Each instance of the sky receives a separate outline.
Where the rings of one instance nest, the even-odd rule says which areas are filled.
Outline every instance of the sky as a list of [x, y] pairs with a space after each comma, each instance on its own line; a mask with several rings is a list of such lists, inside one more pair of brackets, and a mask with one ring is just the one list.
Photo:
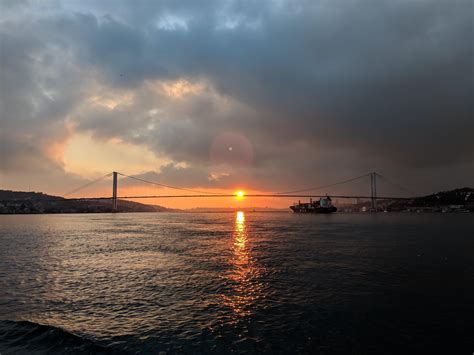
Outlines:
[[[474, 184], [474, 139], [473, 2], [469, 0], [375, 0], [241, 1], [207, 0], [194, 1], [56, 0], [0, 0], [0, 188], [62, 195], [113, 170], [169, 185], [208, 191], [276, 192], [323, 185], [376, 171], [419, 195]], [[204, 204], [227, 206], [237, 203], [261, 206], [285, 206], [289, 201], [279, 199], [241, 202], [197, 200], [162, 202], [173, 207], [196, 207]], [[174, 192], [126, 179], [119, 182], [120, 194], [133, 192], [161, 194]], [[320, 193], [370, 193], [369, 179], [346, 186], [339, 186]], [[110, 195], [110, 179], [79, 192], [81, 196]], [[408, 192], [382, 181], [379, 186], [380, 193], [404, 195]]]

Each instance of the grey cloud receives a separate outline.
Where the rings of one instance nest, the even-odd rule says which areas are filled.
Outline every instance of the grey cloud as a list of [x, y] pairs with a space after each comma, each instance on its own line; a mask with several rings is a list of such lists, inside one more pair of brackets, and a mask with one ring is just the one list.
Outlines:
[[[71, 84], [64, 75], [49, 78], [50, 87], [55, 82], [62, 90], [54, 104], [48, 102], [38, 85], [37, 72], [44, 68], [55, 71], [58, 61], [42, 62], [36, 66], [25, 64], [23, 70], [2, 50], [2, 68], [19, 74], [13, 79], [2, 79], [2, 96], [8, 99], [1, 112], [9, 117], [25, 117], [25, 126], [9, 118], [1, 124], [13, 131], [41, 131], [40, 127], [28, 128], [30, 122], [66, 122], [66, 115], [81, 130], [91, 132], [98, 138], [119, 137], [135, 144], [144, 144], [159, 154], [164, 154], [177, 162], [186, 162], [191, 168], [179, 171], [207, 185], [207, 175], [214, 169], [208, 155], [213, 139], [222, 132], [233, 131], [245, 135], [253, 145], [255, 157], [253, 166], [234, 175], [261, 186], [277, 188], [289, 183], [302, 184], [314, 177], [324, 181], [322, 171], [333, 171], [324, 175], [335, 179], [368, 169], [382, 168], [408, 180], [411, 171], [423, 175], [430, 170], [438, 181], [432, 186], [441, 186], [449, 171], [464, 172], [467, 181], [473, 178], [474, 149], [473, 90], [472, 1], [382, 1], [328, 2], [324, 1], [272, 2], [229, 1], [225, 2], [86, 2], [79, 4], [66, 3], [54, 14], [38, 18], [11, 51], [25, 50], [34, 51], [52, 47], [60, 58], [65, 54], [74, 68], [79, 68], [104, 90], [135, 93], [133, 104], [109, 110], [83, 105], [84, 93], [71, 87], [83, 88], [90, 84]], [[187, 97], [179, 102], [145, 90], [144, 83], [151, 80], [176, 80], [182, 78], [207, 85], [201, 94]], [[167, 16], [185, 20], [186, 28], [159, 28], [159, 21]], [[18, 37], [9, 42], [8, 22], [2, 22], [2, 48], [16, 42]], [[33, 102], [39, 99], [45, 102], [42, 112], [30, 114]], [[167, 170], [157, 177], [172, 181], [179, 179]], [[22, 87], [23, 82], [26, 90], [8, 96], [3, 91]], [[232, 109], [224, 112], [218, 107], [227, 99]], [[202, 169], [199, 179], [193, 171]], [[160, 113], [150, 115], [155, 108]]]
[[[113, 78], [112, 85], [118, 85], [122, 80], [129, 85], [151, 77], [172, 78], [183, 76], [209, 78], [219, 91], [258, 109], [261, 119], [260, 125], [271, 122], [279, 140], [278, 131], [284, 132], [288, 140], [317, 138], [367, 151], [376, 150], [402, 165], [425, 164], [445, 164], [454, 160], [464, 161], [472, 159], [472, 148], [467, 132], [472, 128], [472, 42], [472, 23], [469, 13], [470, 2], [449, 3], [443, 2], [400, 2], [395, 5], [377, 2], [356, 2], [342, 7], [336, 4], [323, 6], [307, 4], [304, 13], [264, 12], [261, 29], [217, 30], [214, 16], [198, 17], [187, 31], [164, 31], [154, 28], [139, 28], [134, 30], [113, 20], [102, 22], [91, 35], [96, 39], [85, 40], [86, 47], [95, 57], [89, 61], [98, 65]], [[437, 151], [438, 142], [456, 133], [461, 149], [443, 149], [432, 155], [435, 159], [426, 159], [426, 154], [415, 152], [419, 144], [429, 151]], [[242, 127], [250, 123], [243, 117]], [[127, 79], [119, 79], [124, 71]]]

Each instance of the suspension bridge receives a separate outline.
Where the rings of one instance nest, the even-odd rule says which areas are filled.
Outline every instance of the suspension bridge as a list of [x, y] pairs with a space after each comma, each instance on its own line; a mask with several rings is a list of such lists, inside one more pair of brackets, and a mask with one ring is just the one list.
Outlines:
[[[113, 211], [117, 211], [119, 200], [154, 199], [187, 198], [221, 198], [236, 197], [236, 193], [221, 193], [192, 189], [165, 184], [159, 182], [147, 180], [137, 176], [129, 175], [119, 172], [114, 171], [98, 178], [74, 189], [63, 195], [66, 197], [75, 194], [107, 178], [112, 177], [112, 195], [103, 197], [83, 197], [67, 198], [67, 200], [76, 201], [107, 200], [111, 200], [112, 207]], [[373, 172], [363, 175], [326, 185], [293, 190], [261, 194], [245, 194], [244, 197], [261, 198], [317, 198], [326, 197], [328, 194], [318, 194], [317, 191], [333, 188], [333, 187], [343, 185], [370, 178], [370, 194], [356, 195], [330, 194], [331, 198], [346, 199], [366, 199], [371, 201], [372, 209], [377, 212], [377, 201], [382, 200], [410, 200], [414, 198], [413, 196], [408, 197], [390, 196], [378, 195], [378, 182], [381, 180], [405, 192], [413, 193], [412, 191], [392, 181], [379, 173]], [[134, 180], [146, 184], [178, 191], [186, 192], [186, 194], [180, 194], [138, 195], [129, 195], [119, 196], [119, 177]]]

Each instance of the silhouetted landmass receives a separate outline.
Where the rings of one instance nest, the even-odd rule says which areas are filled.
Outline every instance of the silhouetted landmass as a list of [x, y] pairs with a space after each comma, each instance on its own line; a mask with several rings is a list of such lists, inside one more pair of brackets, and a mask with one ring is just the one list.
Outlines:
[[[0, 190], [0, 214], [30, 214], [53, 213], [108, 213], [112, 212], [112, 200], [83, 200], [67, 199], [62, 197], [49, 195], [38, 192], [27, 192], [4, 190]], [[150, 205], [124, 200], [118, 200], [118, 212], [159, 212], [178, 211], [157, 205]]]
[[415, 198], [405, 201], [395, 201], [390, 204], [388, 210], [394, 211], [398, 210], [419, 211], [446, 212], [457, 212], [474, 211], [474, 189], [466, 187], [448, 191], [444, 191], [422, 197]]
[[474, 203], [474, 189], [466, 187], [449, 191], [445, 191], [423, 197], [413, 199], [413, 204], [417, 206], [447, 205], [463, 205], [467, 203]]
[[[429, 195], [410, 199], [402, 200], [386, 199], [377, 201], [377, 210], [391, 212], [474, 212], [474, 189], [466, 187], [448, 191], [444, 191]], [[345, 203], [337, 204], [339, 211], [346, 212], [368, 212], [372, 210], [371, 200], [365, 200], [358, 203]]]

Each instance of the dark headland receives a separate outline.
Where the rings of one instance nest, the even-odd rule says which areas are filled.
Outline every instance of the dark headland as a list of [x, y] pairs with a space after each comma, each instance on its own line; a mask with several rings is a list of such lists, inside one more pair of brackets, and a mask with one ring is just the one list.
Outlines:
[[[111, 200], [104, 199], [102, 200], [85, 200], [69, 199], [62, 197], [49, 195], [39, 192], [28, 192], [4, 190], [0, 190], [0, 214], [32, 214], [55, 213], [108, 213], [113, 212]], [[120, 200], [118, 204], [118, 208], [116, 212], [172, 212], [176, 210], [157, 205], [151, 205], [125, 200]]]

